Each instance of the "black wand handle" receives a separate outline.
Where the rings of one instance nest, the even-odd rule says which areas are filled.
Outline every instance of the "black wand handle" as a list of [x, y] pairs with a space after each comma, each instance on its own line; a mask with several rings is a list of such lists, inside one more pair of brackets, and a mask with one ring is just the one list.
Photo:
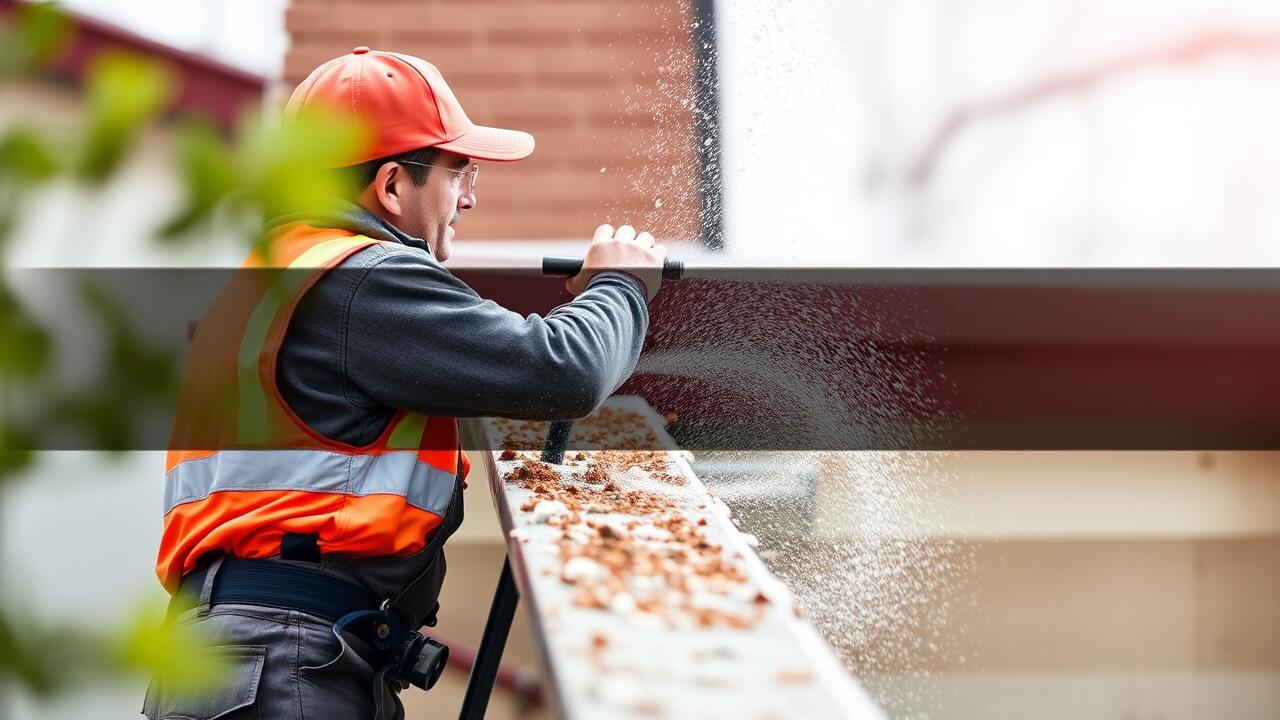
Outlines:
[[572, 420], [566, 421], [555, 421], [551, 423], [548, 432], [541, 454], [541, 461], [552, 464], [562, 464], [567, 444], [574, 424]]
[[[579, 258], [557, 257], [544, 257], [542, 261], [542, 274], [546, 276], [571, 277], [581, 272], [583, 265], [583, 259]], [[664, 280], [673, 281], [682, 279], [685, 271], [684, 263], [680, 260], [674, 259], [666, 259], [661, 273]]]

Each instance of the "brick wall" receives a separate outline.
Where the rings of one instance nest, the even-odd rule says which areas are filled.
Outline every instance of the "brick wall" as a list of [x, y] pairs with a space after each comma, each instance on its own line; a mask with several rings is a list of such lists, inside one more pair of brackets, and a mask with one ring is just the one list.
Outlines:
[[536, 136], [538, 146], [531, 158], [515, 164], [489, 164], [483, 169], [477, 208], [460, 227], [460, 239], [527, 239], [587, 237], [598, 222], [637, 224], [668, 240], [697, 239], [699, 227], [692, 103], [691, 11], [686, 0], [473, 0], [448, 2], [397, 0], [293, 0], [285, 22], [292, 39], [283, 74], [291, 89], [321, 62], [361, 45], [418, 55], [438, 66], [474, 122], [526, 130]]

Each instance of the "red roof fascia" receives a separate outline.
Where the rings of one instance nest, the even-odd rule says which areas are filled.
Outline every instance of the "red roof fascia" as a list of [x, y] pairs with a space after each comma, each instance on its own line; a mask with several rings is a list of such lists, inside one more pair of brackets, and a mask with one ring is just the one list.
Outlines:
[[[266, 78], [232, 67], [199, 54], [178, 49], [146, 38], [114, 25], [74, 13], [67, 13], [73, 29], [58, 58], [50, 67], [51, 72], [78, 85], [82, 83], [95, 57], [104, 52], [126, 51], [157, 59], [174, 72], [177, 92], [170, 109], [175, 112], [205, 117], [224, 129], [230, 129], [244, 110], [261, 102], [267, 85]], [[0, 0], [0, 16], [7, 16], [20, 4], [18, 0]]]

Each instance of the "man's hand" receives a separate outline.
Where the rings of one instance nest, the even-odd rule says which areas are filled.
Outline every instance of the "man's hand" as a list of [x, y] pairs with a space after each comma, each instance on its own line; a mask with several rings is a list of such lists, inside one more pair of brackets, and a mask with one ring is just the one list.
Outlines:
[[566, 281], [566, 288], [574, 295], [581, 293], [596, 273], [608, 270], [622, 271], [637, 277], [645, 287], [650, 302], [657, 293], [662, 281], [662, 268], [667, 255], [667, 249], [656, 241], [649, 232], [637, 233], [633, 227], [624, 224], [615, 231], [611, 225], [605, 224], [598, 227], [584, 258], [583, 268], [580, 273]]

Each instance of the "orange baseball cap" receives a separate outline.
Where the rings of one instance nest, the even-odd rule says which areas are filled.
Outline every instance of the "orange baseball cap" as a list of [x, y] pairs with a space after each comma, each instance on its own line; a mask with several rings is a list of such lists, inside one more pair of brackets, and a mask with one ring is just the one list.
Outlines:
[[321, 105], [351, 114], [372, 133], [372, 143], [356, 162], [363, 162], [426, 147], [433, 147], [486, 161], [513, 161], [525, 158], [534, 150], [534, 137], [526, 132], [482, 126], [473, 124], [435, 66], [417, 57], [390, 52], [374, 51], [362, 46], [317, 67], [293, 92], [285, 108], [286, 115], [308, 106]]

